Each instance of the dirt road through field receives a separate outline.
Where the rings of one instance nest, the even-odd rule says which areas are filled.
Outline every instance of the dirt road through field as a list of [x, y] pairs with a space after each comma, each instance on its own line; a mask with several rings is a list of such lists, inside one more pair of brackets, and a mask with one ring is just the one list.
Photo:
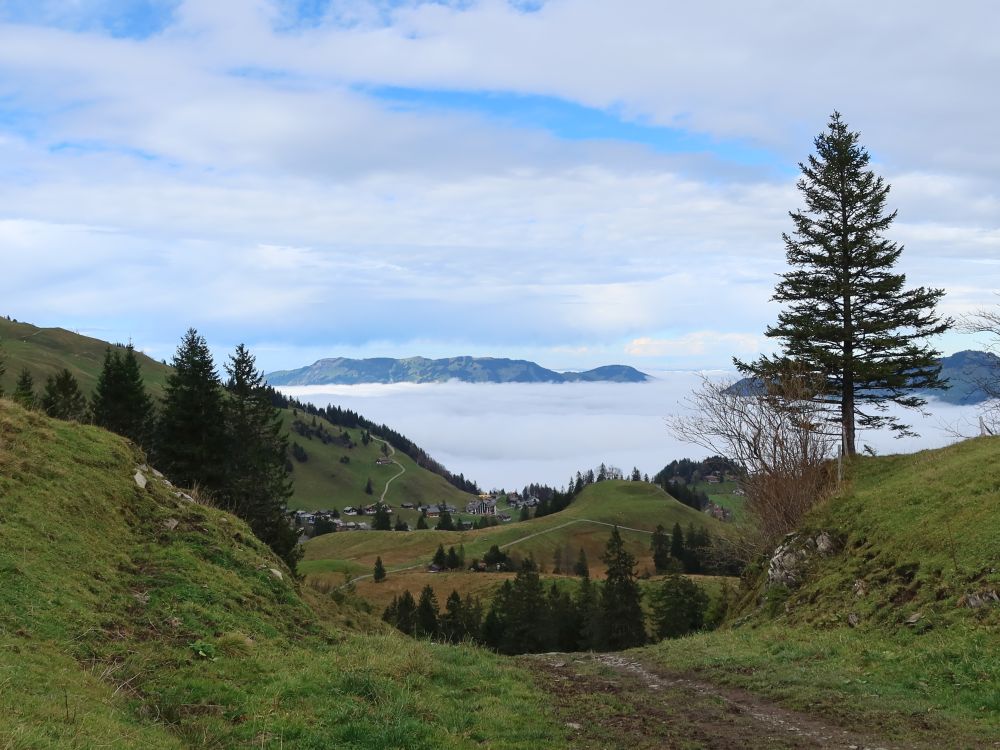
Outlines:
[[710, 683], [689, 675], [669, 674], [653, 669], [627, 654], [546, 654], [521, 657], [522, 663], [531, 670], [540, 686], [552, 699], [551, 706], [568, 729], [569, 747], [585, 750], [620, 748], [635, 750], [710, 748], [716, 750], [831, 748], [846, 750], [903, 750], [893, 743], [830, 724], [820, 718], [792, 711], [745, 691]]

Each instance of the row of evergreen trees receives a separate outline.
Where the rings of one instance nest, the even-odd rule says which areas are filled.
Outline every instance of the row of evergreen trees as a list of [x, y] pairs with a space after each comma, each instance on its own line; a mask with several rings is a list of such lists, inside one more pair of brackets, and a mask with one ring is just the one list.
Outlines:
[[32, 374], [26, 369], [20, 373], [12, 398], [26, 408], [38, 408], [54, 418], [90, 422], [124, 436], [143, 447], [152, 460], [175, 484], [193, 489], [247, 521], [253, 531], [293, 568], [298, 558], [297, 535], [286, 519], [286, 503], [292, 492], [287, 466], [287, 440], [278, 410], [274, 408], [254, 356], [241, 344], [225, 365], [226, 382], [219, 377], [205, 339], [190, 328], [176, 351], [158, 412], [145, 387], [138, 359], [132, 346], [108, 348], [94, 392], [89, 403], [72, 373], [66, 368], [48, 378], [41, 394], [36, 394]]
[[722, 621], [730, 601], [726, 589], [710, 610], [708, 598], [702, 589], [689, 580], [675, 574], [668, 576], [651, 595], [649, 623], [642, 609], [642, 594], [635, 574], [635, 559], [626, 549], [617, 528], [611, 534], [603, 557], [607, 578], [599, 584], [584, 575], [572, 595], [564, 581], [544, 587], [537, 566], [531, 558], [523, 561], [514, 581], [504, 581], [485, 614], [480, 600], [470, 597], [462, 598], [454, 591], [447, 601], [444, 613], [439, 615], [433, 587], [425, 587], [417, 602], [408, 591], [393, 599], [382, 618], [408, 634], [446, 640], [471, 640], [506, 654], [588, 650], [618, 650], [641, 645], [649, 640], [682, 635]]

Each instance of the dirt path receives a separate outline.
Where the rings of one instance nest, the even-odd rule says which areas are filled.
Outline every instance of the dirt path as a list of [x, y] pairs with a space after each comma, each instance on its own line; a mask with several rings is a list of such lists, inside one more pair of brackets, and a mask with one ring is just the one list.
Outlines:
[[385, 498], [391, 484], [394, 480], [406, 473], [406, 468], [400, 463], [394, 459], [395, 451], [394, 447], [385, 440], [373, 437], [372, 439], [378, 442], [383, 443], [388, 447], [388, 456], [393, 464], [399, 467], [400, 471], [396, 474], [388, 479], [386, 482], [380, 497], [379, 502], [385, 502]]
[[899, 746], [838, 727], [816, 717], [791, 711], [747, 692], [706, 682], [686, 675], [668, 674], [649, 668], [629, 654], [547, 654], [523, 657], [521, 662], [534, 673], [541, 688], [552, 698], [551, 707], [569, 731], [569, 747], [585, 750], [600, 748], [627, 748], [633, 750], [713, 748], [720, 750], [767, 749], [832, 748], [847, 750], [903, 750]]

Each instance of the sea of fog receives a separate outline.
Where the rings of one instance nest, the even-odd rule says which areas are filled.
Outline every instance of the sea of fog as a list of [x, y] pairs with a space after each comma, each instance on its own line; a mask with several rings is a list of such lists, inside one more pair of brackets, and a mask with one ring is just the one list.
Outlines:
[[[629, 472], [635, 466], [651, 476], [674, 458], [705, 456], [704, 449], [679, 442], [669, 431], [664, 417], [685, 411], [685, 398], [700, 382], [700, 374], [689, 372], [653, 372], [654, 380], [638, 384], [602, 383], [538, 384], [413, 383], [282, 387], [283, 393], [318, 406], [333, 404], [353, 410], [378, 423], [384, 423], [414, 441], [455, 474], [461, 472], [485, 488], [520, 488], [532, 482], [563, 486], [577, 470], [591, 469], [603, 462]], [[913, 411], [905, 414], [920, 437], [897, 439], [886, 433], [862, 433], [858, 444], [869, 444], [880, 454], [907, 452], [945, 445], [955, 440], [953, 429], [974, 435], [977, 411], [974, 406], [954, 406], [931, 399], [925, 416]]]

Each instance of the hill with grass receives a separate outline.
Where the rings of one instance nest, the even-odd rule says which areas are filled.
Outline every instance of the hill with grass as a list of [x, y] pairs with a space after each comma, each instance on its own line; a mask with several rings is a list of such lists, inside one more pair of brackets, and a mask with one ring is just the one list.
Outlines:
[[[394, 456], [395, 464], [381, 466], [375, 463], [381, 454], [379, 442], [362, 444], [362, 428], [343, 427], [320, 416], [311, 416], [290, 407], [282, 410], [282, 418], [293, 439], [306, 451], [307, 462], [292, 460], [293, 495], [288, 506], [298, 509], [341, 508], [371, 503], [372, 497], [365, 494], [364, 487], [369, 476], [380, 495], [387, 480], [404, 468], [405, 472], [393, 482], [385, 501], [394, 504], [410, 500], [416, 503], [444, 502], [463, 507], [470, 497], [438, 474], [422, 466], [401, 451]], [[42, 328], [0, 317], [0, 351], [7, 373], [0, 379], [4, 392], [11, 394], [22, 367], [28, 369], [34, 379], [36, 392], [40, 392], [47, 378], [65, 368], [73, 374], [85, 395], [90, 396], [96, 385], [107, 349], [118, 345], [58, 328]], [[138, 352], [137, 357], [147, 390], [156, 400], [162, 396], [171, 367]], [[322, 442], [318, 430], [321, 424], [328, 435], [337, 435], [339, 442]]]
[[[7, 394], [12, 392], [21, 369], [27, 369], [31, 374], [38, 390], [44, 385], [46, 378], [65, 368], [69, 370], [78, 381], [82, 390], [89, 394], [96, 385], [107, 348], [117, 346], [102, 340], [82, 335], [60, 328], [40, 328], [30, 324], [0, 317], [0, 355], [4, 360], [6, 372], [0, 379], [0, 383]], [[153, 398], [160, 398], [171, 368], [137, 351], [136, 353], [144, 381]]]
[[563, 746], [567, 732], [541, 710], [544, 699], [521, 668], [479, 649], [431, 645], [399, 635], [363, 613], [298, 584], [283, 565], [236, 517], [196, 502], [160, 478], [128, 442], [101, 429], [49, 419], [0, 399], [0, 744], [10, 748], [182, 748], [186, 747], [345, 748], [529, 748]]
[[292, 370], [277, 371], [267, 375], [268, 382], [275, 386], [413, 382], [418, 383], [446, 382], [450, 380], [477, 383], [504, 383], [629, 382], [645, 382], [650, 378], [632, 367], [621, 365], [605, 366], [582, 372], [558, 372], [544, 368], [534, 362], [501, 358], [464, 356], [440, 359], [417, 357], [399, 359], [385, 358], [351, 359], [342, 357], [322, 359], [308, 366]]
[[644, 651], [648, 662], [774, 697], [792, 708], [818, 712], [850, 726], [872, 728], [908, 747], [993, 747], [1000, 734], [1000, 466], [1000, 438], [976, 438], [944, 448], [907, 455], [856, 458], [843, 487], [808, 517], [800, 530], [749, 577], [740, 614], [730, 627], [716, 632], [659, 644]]
[[[617, 525], [629, 551], [637, 558], [640, 570], [653, 568], [650, 550], [651, 533], [660, 523], [669, 531], [676, 522], [683, 527], [693, 524], [720, 535], [729, 532], [723, 524], [678, 502], [657, 486], [648, 483], [613, 480], [596, 483], [585, 488], [570, 505], [558, 513], [488, 528], [457, 532], [430, 530], [396, 532], [335, 533], [318, 537], [305, 544], [305, 556], [300, 568], [309, 579], [340, 585], [345, 574], [356, 576], [370, 573], [377, 557], [381, 557], [391, 576], [405, 570], [410, 575], [438, 575], [424, 573], [439, 544], [464, 548], [466, 559], [480, 558], [494, 545], [511, 554], [522, 558], [530, 556], [548, 567], [557, 547], [567, 551], [572, 560], [583, 548], [591, 565], [593, 575], [599, 578], [602, 568], [600, 561], [612, 528]], [[483, 577], [491, 574], [468, 573], [469, 577]]]
[[[447, 503], [463, 509], [472, 496], [458, 489], [441, 476], [425, 469], [401, 451], [393, 451], [391, 457], [382, 452], [385, 441], [374, 438], [365, 445], [363, 429], [342, 427], [321, 417], [290, 408], [282, 410], [282, 418], [291, 438], [304, 452], [293, 451], [291, 462], [294, 493], [289, 502], [290, 507], [303, 510], [334, 509], [340, 511], [349, 506], [370, 505], [384, 494], [385, 502], [392, 506], [395, 517], [401, 514], [412, 526], [416, 525], [417, 513], [399, 508], [402, 503], [425, 504]], [[373, 494], [366, 494], [365, 487], [370, 478], [373, 486]]]

